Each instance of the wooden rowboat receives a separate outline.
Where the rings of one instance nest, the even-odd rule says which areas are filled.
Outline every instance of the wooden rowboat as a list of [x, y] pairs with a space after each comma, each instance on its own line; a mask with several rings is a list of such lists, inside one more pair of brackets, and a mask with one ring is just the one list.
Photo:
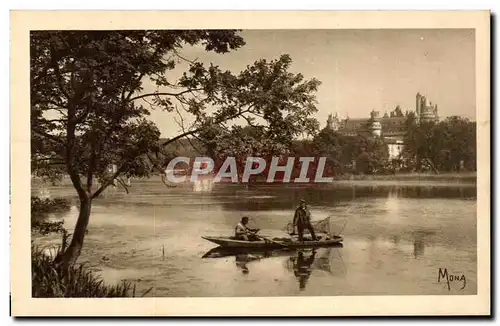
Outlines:
[[237, 240], [231, 237], [219, 237], [203, 236], [202, 238], [226, 248], [246, 248], [261, 249], [284, 248], [302, 248], [325, 247], [337, 245], [343, 242], [343, 237], [339, 236], [333, 236], [328, 239], [322, 239], [315, 241], [307, 240], [300, 242], [290, 238], [273, 238], [271, 239], [261, 238], [261, 240], [253, 241]]

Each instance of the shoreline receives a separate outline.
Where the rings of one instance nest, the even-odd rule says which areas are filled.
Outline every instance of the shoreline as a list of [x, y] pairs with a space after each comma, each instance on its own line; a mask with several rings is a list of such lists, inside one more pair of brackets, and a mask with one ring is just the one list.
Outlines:
[[[222, 181], [212, 185], [243, 187], [248, 185], [253, 186], [272, 186], [295, 187], [326, 187], [338, 185], [347, 186], [420, 186], [469, 186], [477, 186], [477, 172], [467, 172], [463, 173], [444, 173], [440, 174], [422, 173], [406, 173], [386, 175], [379, 174], [367, 175], [345, 175], [334, 177], [333, 181], [324, 183], [306, 182], [296, 183], [292, 182], [286, 183], [280, 180], [276, 180], [273, 182], [266, 182], [266, 177], [259, 177], [253, 180], [250, 184], [246, 183], [233, 183], [229, 181]], [[66, 177], [54, 185], [44, 182], [38, 178], [32, 177], [31, 182], [32, 189], [36, 189], [42, 186], [49, 186], [49, 188], [72, 187], [71, 181]], [[160, 175], [152, 175], [151, 177], [131, 180], [132, 184], [137, 183], [162, 182]], [[194, 186], [192, 182], [189, 181], [172, 185], [171, 189], [184, 189]], [[204, 177], [210, 180], [210, 177]]]

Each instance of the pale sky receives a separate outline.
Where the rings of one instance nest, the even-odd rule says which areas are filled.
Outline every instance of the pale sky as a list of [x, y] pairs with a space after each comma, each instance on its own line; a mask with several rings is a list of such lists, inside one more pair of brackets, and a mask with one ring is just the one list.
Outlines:
[[[308, 79], [315, 77], [322, 82], [317, 93], [318, 107], [317, 118], [323, 127], [330, 112], [343, 117], [359, 118], [368, 117], [371, 110], [378, 110], [382, 115], [400, 105], [403, 110], [415, 108], [415, 96], [418, 91], [438, 106], [440, 117], [459, 115], [475, 120], [475, 43], [473, 30], [430, 30], [248, 30], [240, 32], [247, 45], [229, 54], [206, 53], [201, 47], [185, 47], [182, 52], [185, 57], [207, 63], [211, 62], [236, 74], [260, 58], [277, 59], [282, 54], [289, 53], [292, 59], [291, 72], [300, 72]], [[179, 126], [173, 119], [174, 115], [156, 110], [150, 117], [159, 127], [163, 137], [173, 137], [180, 132]], [[181, 64], [171, 78], [180, 73], [186, 66]], [[145, 91], [153, 91], [153, 85], [145, 85]]]

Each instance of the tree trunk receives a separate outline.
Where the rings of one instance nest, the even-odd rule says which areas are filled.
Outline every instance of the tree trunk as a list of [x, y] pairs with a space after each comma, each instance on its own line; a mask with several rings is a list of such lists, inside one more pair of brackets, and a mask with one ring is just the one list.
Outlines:
[[89, 221], [91, 211], [91, 207], [92, 199], [88, 196], [80, 200], [80, 209], [78, 219], [73, 233], [71, 242], [70, 244], [62, 256], [62, 262], [66, 268], [75, 264], [77, 260], [80, 255], [83, 245], [85, 235]]

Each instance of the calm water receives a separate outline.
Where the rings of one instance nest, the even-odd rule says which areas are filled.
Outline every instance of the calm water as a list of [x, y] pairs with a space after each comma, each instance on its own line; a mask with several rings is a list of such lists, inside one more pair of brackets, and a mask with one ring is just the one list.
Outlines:
[[[168, 189], [160, 181], [134, 181], [129, 196], [120, 189], [110, 189], [104, 197], [94, 201], [88, 234], [80, 261], [98, 270], [107, 282], [116, 282], [122, 279], [136, 281], [139, 293], [153, 287], [148, 296], [280, 296], [301, 295], [476, 294], [476, 185], [397, 186], [393, 185], [374, 186], [370, 184], [352, 186], [348, 182], [314, 189], [282, 186], [261, 186], [251, 191], [241, 187], [219, 185], [210, 193], [193, 192], [189, 189]], [[340, 231], [345, 223], [343, 247], [295, 252], [276, 252], [229, 255], [213, 253], [203, 258], [216, 245], [200, 238], [205, 235], [223, 235], [232, 233], [234, 226], [243, 215], [250, 216], [252, 226], [261, 228], [261, 235], [285, 236], [284, 227], [292, 219], [295, 207], [300, 197], [308, 199], [314, 221], [331, 215], [331, 230]], [[466, 285], [462, 290], [463, 282], [451, 282], [449, 291], [446, 282], [438, 283], [438, 268], [447, 268], [448, 274], [465, 275]], [[52, 196], [70, 196], [75, 200], [73, 188], [65, 187], [44, 188]], [[71, 229], [76, 221], [77, 207], [64, 216], [67, 228]], [[31, 193], [39, 196], [40, 190], [35, 186]]]

